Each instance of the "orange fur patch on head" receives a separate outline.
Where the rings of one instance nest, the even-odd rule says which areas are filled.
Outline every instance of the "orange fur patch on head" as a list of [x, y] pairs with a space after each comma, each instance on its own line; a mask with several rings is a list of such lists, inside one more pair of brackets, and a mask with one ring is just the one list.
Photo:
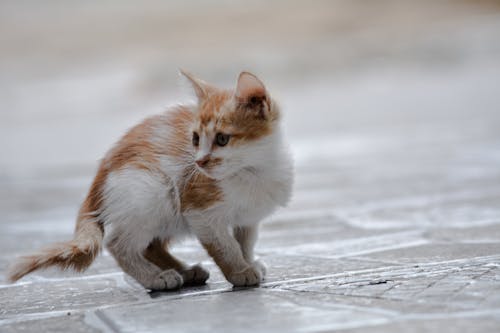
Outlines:
[[236, 133], [232, 134], [234, 138], [232, 144], [236, 144], [245, 140], [253, 140], [261, 138], [273, 132], [275, 121], [279, 120], [279, 112], [272, 102], [263, 83], [254, 75], [248, 72], [241, 72], [238, 78], [236, 89], [234, 93], [234, 99], [235, 109], [225, 120], [226, 124], [234, 127]]
[[239, 102], [229, 91], [222, 91], [222, 92], [212, 95], [200, 104], [199, 109], [199, 123], [201, 127], [198, 131], [203, 132], [204, 127], [211, 123], [215, 125], [215, 133], [219, 132], [232, 135], [229, 145], [235, 145], [244, 143], [244, 141], [250, 141], [259, 139], [272, 133], [274, 129], [274, 125], [279, 118], [279, 112], [273, 108], [268, 96], [260, 96], [259, 98], [245, 102]]
[[221, 90], [217, 92], [210, 95], [200, 103], [199, 108], [199, 115], [200, 123], [205, 126], [210, 122], [213, 121], [215, 122], [218, 112], [220, 111], [222, 107], [231, 97], [231, 93], [229, 91]]
[[[208, 136], [209, 140], [214, 140], [214, 136], [218, 133], [229, 134], [231, 138], [228, 144], [233, 146], [243, 144], [247, 141], [257, 140], [272, 133], [276, 122], [279, 118], [279, 111], [269, 96], [263, 83], [254, 75], [248, 72], [240, 73], [235, 91], [219, 89], [184, 72], [185, 76], [192, 82], [198, 97], [198, 112], [194, 121], [195, 126], [194, 130], [200, 135], [204, 134]], [[219, 149], [215, 142], [211, 149]]]
[[[195, 130], [199, 135], [206, 134], [211, 141], [218, 132], [231, 135], [230, 145], [237, 145], [242, 144], [246, 141], [256, 140], [273, 133], [274, 125], [279, 118], [279, 110], [268, 94], [264, 84], [254, 74], [247, 72], [241, 72], [238, 78], [235, 91], [219, 89], [197, 78], [185, 71], [180, 72], [191, 82], [198, 97], [198, 112], [194, 121]], [[218, 148], [215, 143], [211, 149]]]
[[238, 105], [235, 110], [222, 120], [223, 126], [232, 127], [234, 131], [232, 134], [232, 140], [228, 143], [232, 145], [242, 143], [242, 141], [250, 141], [259, 139], [272, 133], [274, 129], [274, 123], [279, 117], [278, 113], [271, 110], [270, 111], [267, 102], [263, 102], [267, 104], [261, 107], [268, 107], [268, 116], [265, 118], [262, 117], [259, 110], [252, 109], [252, 106], [247, 106], [246, 104]]

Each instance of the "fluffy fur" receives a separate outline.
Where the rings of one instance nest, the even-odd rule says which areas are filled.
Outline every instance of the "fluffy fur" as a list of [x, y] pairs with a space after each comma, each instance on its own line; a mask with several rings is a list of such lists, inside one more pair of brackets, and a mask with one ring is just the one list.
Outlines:
[[191, 82], [197, 97], [197, 104], [175, 107], [162, 114], [147, 119], [133, 128], [110, 150], [102, 161], [89, 193], [80, 210], [74, 239], [66, 243], [58, 244], [31, 256], [21, 258], [11, 269], [9, 278], [14, 281], [35, 270], [55, 265], [82, 271], [90, 265], [104, 243], [123, 270], [148, 289], [176, 289], [185, 284], [202, 284], [209, 278], [208, 272], [199, 265], [188, 266], [168, 253], [168, 244], [191, 234], [195, 235], [220, 268], [227, 280], [236, 286], [258, 285], [266, 275], [264, 265], [255, 260], [253, 253], [259, 222], [279, 206], [284, 206], [290, 198], [293, 178], [293, 165], [284, 144], [280, 127], [280, 110], [260, 80], [249, 72], [241, 72], [235, 90], [223, 90], [210, 85], [185, 72], [181, 73]]

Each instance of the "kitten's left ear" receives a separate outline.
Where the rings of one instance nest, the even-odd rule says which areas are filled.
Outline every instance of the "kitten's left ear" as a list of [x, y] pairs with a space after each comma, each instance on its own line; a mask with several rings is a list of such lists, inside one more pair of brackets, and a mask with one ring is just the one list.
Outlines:
[[210, 85], [204, 81], [195, 77], [190, 73], [184, 70], [180, 69], [180, 74], [182, 74], [191, 84], [199, 101], [206, 99], [206, 98], [215, 88]]
[[254, 75], [248, 72], [241, 72], [239, 76], [235, 93], [235, 97], [239, 105], [245, 108], [258, 112], [258, 115], [264, 119], [266, 119], [269, 109], [269, 98], [264, 84]]

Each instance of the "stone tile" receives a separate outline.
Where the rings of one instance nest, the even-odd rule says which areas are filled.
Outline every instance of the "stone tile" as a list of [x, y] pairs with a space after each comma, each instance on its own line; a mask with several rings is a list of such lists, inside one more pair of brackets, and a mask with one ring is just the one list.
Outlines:
[[56, 332], [95, 333], [102, 331], [89, 325], [85, 322], [85, 316], [81, 314], [73, 314], [69, 312], [65, 315], [48, 318], [18, 322], [2, 325], [0, 321], [0, 331], [3, 333], [35, 332]]
[[458, 333], [481, 332], [496, 332], [500, 326], [500, 320], [499, 316], [489, 314], [479, 315], [472, 317], [456, 317], [440, 318], [426, 317], [418, 319], [407, 319], [403, 318], [387, 324], [359, 327], [351, 329], [339, 330], [336, 332], [363, 332], [376, 333], [399, 332], [417, 333], [426, 332], [431, 333], [454, 332]]
[[500, 217], [497, 223], [492, 223], [489, 225], [458, 228], [437, 228], [426, 231], [426, 238], [442, 243], [444, 242], [457, 243], [489, 243], [500, 242]]
[[487, 190], [482, 188], [464, 190], [454, 193], [433, 195], [429, 194], [416, 197], [411, 197], [392, 199], [383, 199], [378, 202], [371, 202], [350, 207], [338, 207], [335, 214], [355, 226], [369, 228], [402, 228], [406, 227], [421, 228], [454, 227], [467, 227], [478, 226], [497, 221], [500, 216], [500, 209], [497, 203], [500, 201], [500, 192], [496, 189]]
[[378, 252], [360, 256], [360, 258], [369, 258], [377, 260], [388, 261], [403, 263], [426, 263], [457, 259], [473, 258], [478, 257], [494, 255], [500, 253], [500, 243], [496, 242], [486, 242], [484, 243], [432, 243]]
[[261, 257], [263, 261], [267, 266], [268, 276], [267, 274], [266, 283], [270, 283], [285, 282], [289, 280], [308, 278], [334, 274], [348, 274], [359, 270], [374, 269], [386, 266], [387, 264], [379, 261], [361, 260], [347, 258], [337, 259], [332, 259], [315, 257], [301, 256], [270, 255]]
[[[498, 220], [499, 210], [497, 203], [500, 199], [500, 193], [495, 185], [500, 181], [500, 170], [494, 169], [490, 161], [486, 161], [480, 165], [496, 171], [486, 171], [474, 177], [459, 173], [460, 167], [438, 155], [432, 157], [433, 161], [439, 165], [423, 165], [418, 157], [411, 155], [401, 161], [401, 152], [392, 157], [396, 160], [390, 163], [379, 158], [361, 162], [359, 166], [346, 168], [337, 166], [340, 170], [330, 168], [323, 171], [324, 180], [316, 180], [320, 185], [302, 189], [295, 195], [288, 213], [329, 209], [331, 213], [355, 225], [369, 228], [420, 227], [446, 226], [479, 224], [493, 220]], [[306, 178], [300, 181], [305, 186], [311, 177], [314, 181], [323, 174], [315, 172], [311, 175], [298, 175]], [[361, 176], [365, 165], [370, 165], [370, 174]], [[327, 172], [334, 175], [328, 177]]]
[[[283, 244], [279, 247], [262, 249], [262, 251], [277, 252], [288, 255], [303, 255], [334, 259], [348, 257], [364, 255], [385, 251], [396, 251], [399, 249], [418, 246], [429, 243], [423, 236], [423, 231], [409, 231], [385, 233], [373, 236], [369, 235], [362, 237], [356, 237], [340, 239], [329, 239], [325, 238], [314, 242], [305, 242], [295, 245], [287, 246]], [[379, 258], [383, 261], [389, 258]]]
[[[250, 330], [256, 332], [284, 332], [325, 331], [333, 329], [350, 327], [354, 325], [383, 323], [387, 321], [387, 317], [371, 310], [336, 306], [334, 303], [325, 303], [323, 299], [314, 294], [306, 295], [297, 292], [263, 289], [249, 289], [241, 291], [179, 299], [161, 302], [138, 304], [127, 307], [115, 307], [102, 310], [102, 315], [114, 323], [121, 332], [136, 332], [140, 331], [157, 332], [171, 331], [196, 332], [212, 332], [216, 331], [239, 332], [246, 332]], [[134, 316], [129, 315], [134, 312]]]
[[336, 295], [339, 302], [356, 305], [371, 306], [388, 310], [399, 311], [406, 314], [417, 313], [426, 313], [431, 314], [437, 312], [447, 313], [452, 312], [490, 310], [495, 307], [500, 311], [498, 304], [500, 289], [498, 282], [500, 275], [499, 257], [498, 256], [459, 260], [454, 260], [445, 262], [397, 267], [387, 267], [357, 272], [316, 281], [307, 281], [283, 285], [279, 287], [288, 290]]
[[[257, 250], [265, 251], [270, 248], [275, 251], [282, 248], [322, 243], [326, 242], [330, 243], [352, 239], [382, 235], [389, 232], [386, 230], [371, 230], [350, 225], [349, 221], [343, 220], [333, 215], [327, 216], [314, 216], [313, 213], [308, 213], [301, 216], [282, 216], [278, 215], [269, 221], [265, 221], [261, 228]], [[407, 228], [394, 228], [391, 232], [407, 230]]]
[[81, 278], [67, 278], [47, 280], [41, 279], [37, 281], [20, 283], [10, 286], [4, 286], [0, 288], [2, 303], [0, 310], [0, 320], [21, 317], [28, 314], [38, 314], [49, 313], [55, 311], [68, 311], [94, 308], [104, 305], [132, 302], [147, 297], [145, 290], [139, 288], [135, 288], [129, 284], [124, 282], [122, 273], [117, 273], [110, 276], [100, 276], [96, 278], [83, 277]]

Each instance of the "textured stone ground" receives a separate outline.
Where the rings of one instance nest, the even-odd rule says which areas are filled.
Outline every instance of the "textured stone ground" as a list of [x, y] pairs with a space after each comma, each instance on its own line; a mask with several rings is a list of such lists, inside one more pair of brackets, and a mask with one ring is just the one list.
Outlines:
[[[500, 18], [497, 2], [405, 2], [399, 1], [361, 2], [337, 1], [333, 2], [289, 2], [288, 15], [278, 15], [284, 4], [246, 8], [252, 15], [246, 16], [241, 6], [204, 8], [215, 16], [213, 25], [194, 29], [185, 19], [204, 11], [180, 6], [178, 17], [157, 2], [152, 9], [123, 7], [113, 29], [108, 28], [106, 20], [117, 4], [95, 11], [95, 6], [37, 8], [37, 15], [15, 2], [2, 4], [3, 37], [0, 128], [0, 332], [46, 331], [77, 332], [332, 332], [492, 332], [500, 330], [500, 78]], [[175, 246], [174, 253], [190, 262], [201, 262], [212, 272], [207, 286], [172, 292], [148, 293], [119, 270], [107, 252], [83, 275], [50, 271], [34, 274], [11, 286], [3, 278], [10, 259], [46, 244], [71, 237], [74, 217], [88, 186], [97, 160], [125, 129], [147, 114], [158, 112], [164, 104], [177, 101], [175, 83], [169, 81], [176, 66], [190, 67], [215, 82], [229, 84], [239, 69], [252, 62], [283, 102], [286, 129], [297, 163], [295, 194], [290, 207], [269, 218], [263, 226], [257, 252], [270, 269], [266, 282], [260, 288], [232, 289], [195, 240]], [[229, 37], [253, 38], [242, 26], [226, 33], [224, 24], [251, 23], [255, 15], [264, 21], [254, 29], [257, 33], [269, 32], [249, 46], [238, 40], [234, 50], [227, 40], [206, 40], [211, 31]], [[187, 47], [172, 32], [180, 23], [190, 38]], [[86, 19], [71, 25], [77, 11]], [[207, 53], [203, 64], [193, 50]], [[222, 56], [228, 68], [216, 69]], [[164, 30], [173, 51], [163, 44]], [[298, 18], [304, 29], [293, 24]], [[87, 18], [96, 18], [89, 27]]]

